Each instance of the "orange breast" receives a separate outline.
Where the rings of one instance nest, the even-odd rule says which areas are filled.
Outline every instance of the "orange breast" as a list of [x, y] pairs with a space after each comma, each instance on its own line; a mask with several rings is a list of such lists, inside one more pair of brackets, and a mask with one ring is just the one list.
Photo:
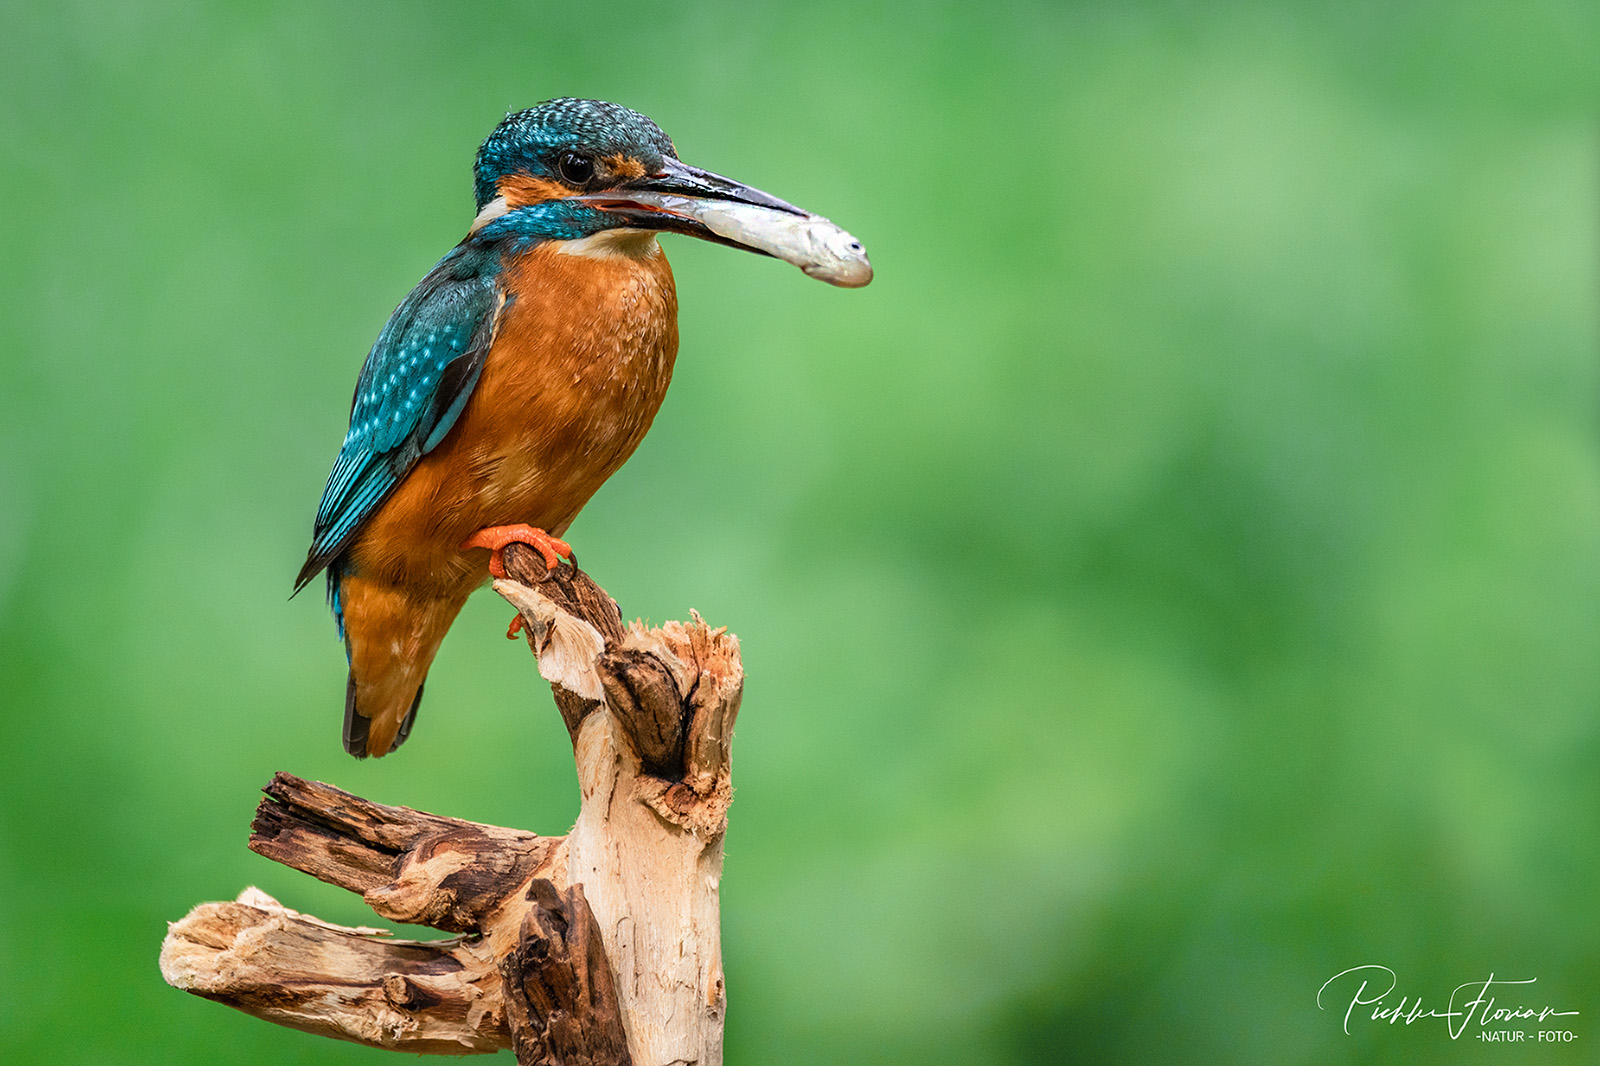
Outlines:
[[507, 296], [481, 377], [457, 424], [435, 450], [422, 458], [350, 546], [354, 569], [380, 580], [439, 593], [482, 582], [486, 573], [486, 552], [461, 553], [457, 545], [481, 527], [527, 522], [559, 536], [600, 486], [632, 454], [653, 421], [670, 380], [678, 342], [675, 287], [668, 262], [653, 238], [632, 244], [607, 244], [592, 255], [567, 254], [554, 244], [542, 244], [510, 266], [505, 285]]

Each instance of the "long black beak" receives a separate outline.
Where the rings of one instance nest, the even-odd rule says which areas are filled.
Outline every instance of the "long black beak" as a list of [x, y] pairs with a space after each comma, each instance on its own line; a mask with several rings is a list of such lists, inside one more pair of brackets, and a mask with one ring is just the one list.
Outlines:
[[593, 207], [619, 217], [620, 224], [635, 228], [675, 232], [764, 255], [771, 252], [714, 232], [703, 220], [707, 204], [742, 204], [809, 218], [805, 210], [762, 191], [732, 179], [669, 158], [661, 171], [630, 181], [606, 191], [576, 197]]
[[613, 216], [618, 227], [674, 232], [780, 259], [800, 267], [807, 275], [841, 287], [862, 287], [872, 280], [872, 267], [860, 242], [830, 221], [749, 186], [672, 159], [657, 173], [634, 179], [606, 191], [575, 197], [592, 207]]
[[755, 205], [798, 215], [807, 215], [806, 211], [769, 194], [729, 178], [685, 164], [675, 159], [667, 159], [662, 172], [629, 182], [626, 188], [671, 195], [723, 200]]

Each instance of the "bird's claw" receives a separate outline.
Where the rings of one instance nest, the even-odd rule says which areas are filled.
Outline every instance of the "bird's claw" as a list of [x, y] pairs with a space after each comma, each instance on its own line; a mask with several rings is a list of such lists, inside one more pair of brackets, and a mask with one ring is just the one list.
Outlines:
[[546, 564], [546, 577], [558, 566], [562, 556], [566, 556], [576, 565], [571, 546], [543, 530], [523, 524], [488, 527], [474, 534], [461, 544], [461, 549], [484, 548], [490, 550], [489, 570], [498, 579], [506, 579], [503, 557], [504, 548], [511, 543], [525, 544], [539, 553]]

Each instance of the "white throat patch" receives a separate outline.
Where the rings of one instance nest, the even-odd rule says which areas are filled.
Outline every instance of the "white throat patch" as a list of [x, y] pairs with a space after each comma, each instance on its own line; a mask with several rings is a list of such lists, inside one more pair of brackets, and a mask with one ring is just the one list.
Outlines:
[[485, 225], [493, 220], [506, 214], [510, 209], [504, 196], [498, 196], [485, 205], [475, 218], [469, 229], [469, 235], [474, 234]]
[[551, 246], [560, 253], [593, 258], [620, 258], [639, 259], [648, 257], [658, 250], [655, 231], [642, 229], [621, 228], [605, 230], [581, 239], [551, 242]]

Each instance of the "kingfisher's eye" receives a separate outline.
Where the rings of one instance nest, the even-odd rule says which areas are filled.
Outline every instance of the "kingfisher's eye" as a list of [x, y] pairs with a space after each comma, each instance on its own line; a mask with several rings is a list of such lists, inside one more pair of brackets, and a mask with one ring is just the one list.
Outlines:
[[590, 159], [573, 151], [561, 154], [557, 164], [558, 173], [562, 180], [572, 185], [584, 185], [594, 176], [594, 162]]

